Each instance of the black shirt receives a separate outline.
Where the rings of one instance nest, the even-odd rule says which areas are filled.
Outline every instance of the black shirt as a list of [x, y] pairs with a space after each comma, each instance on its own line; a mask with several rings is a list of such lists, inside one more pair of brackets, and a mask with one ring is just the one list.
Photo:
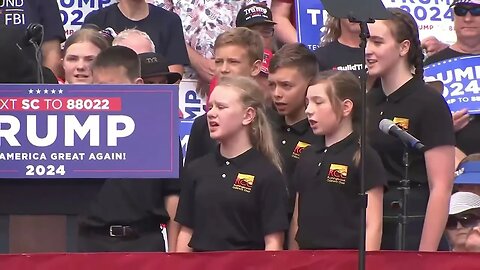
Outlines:
[[468, 54], [459, 52], [454, 50], [449, 47], [446, 48], [426, 58], [425, 62], [425, 66], [445, 60], [458, 57], [466, 56], [470, 56], [473, 54]]
[[[180, 194], [180, 180], [173, 178], [171, 179], [107, 179], [96, 196], [91, 202], [88, 210], [83, 213], [80, 224], [84, 226], [89, 226], [100, 227], [112, 225], [127, 225], [144, 221], [151, 222], [165, 223], [171, 219], [165, 207], [165, 198], [170, 195]], [[180, 178], [183, 173], [182, 163], [183, 159], [181, 144], [179, 144], [179, 158]]]
[[207, 114], [205, 113], [195, 119], [192, 125], [189, 138], [187, 150], [185, 158], [185, 168], [189, 164], [194, 160], [207, 154], [215, 150], [215, 147], [218, 145], [215, 140], [211, 139], [208, 127]]
[[0, 1], [4, 4], [0, 8], [0, 24], [3, 24], [9, 27], [18, 27], [24, 30], [31, 23], [36, 23], [44, 25], [44, 41], [57, 40], [61, 42], [65, 41], [65, 32], [63, 26], [57, 1], [55, 0], [25, 0], [23, 1]]
[[319, 70], [321, 71], [334, 69], [335, 70], [351, 71], [353, 73], [357, 76], [361, 76], [361, 71], [363, 60], [363, 55], [361, 49], [347, 46], [335, 40], [335, 41], [329, 43], [322, 47], [320, 47], [314, 52], [317, 58], [319, 66]]
[[[367, 93], [367, 101], [369, 112], [367, 121], [368, 127], [368, 139], [372, 146], [378, 153], [388, 174], [388, 181], [396, 182], [404, 178], [404, 168], [403, 164], [404, 146], [398, 139], [383, 133], [379, 128], [379, 122], [383, 119], [390, 119], [421, 141], [425, 146], [425, 151], [439, 146], [455, 144], [452, 120], [450, 111], [443, 97], [434, 89], [426, 85], [424, 80], [413, 78], [387, 97], [381, 88], [374, 88]], [[409, 154], [410, 165], [409, 170], [409, 180], [418, 183], [427, 183], [428, 179], [425, 164], [424, 154], [411, 150]]]
[[123, 14], [119, 9], [117, 4], [113, 4], [108, 7], [93, 11], [86, 16], [83, 24], [94, 24], [103, 29], [110, 27], [118, 33], [126, 29], [134, 28], [146, 32], [154, 43], [156, 52], [164, 56], [168, 61], [170, 65], [178, 64], [181, 65], [189, 65], [189, 60], [183, 34], [183, 29], [181, 21], [178, 15], [159, 7], [149, 4], [149, 15], [145, 18], [138, 21], [134, 21], [127, 18]]
[[[289, 191], [293, 190], [293, 180], [292, 178], [295, 168], [303, 150], [307, 147], [313, 144], [324, 145], [324, 137], [315, 135], [311, 129], [308, 121], [306, 118], [292, 125], [287, 125], [283, 116], [278, 115], [274, 117], [274, 125], [276, 145], [282, 159], [283, 171], [286, 178]], [[289, 199], [291, 208], [290, 210], [292, 213], [295, 201], [295, 193], [289, 192]]]
[[[298, 228], [296, 239], [301, 249], [358, 249], [360, 219], [361, 199], [359, 195], [360, 191], [360, 178], [359, 163], [354, 162], [354, 157], [359, 150], [359, 137], [352, 133], [341, 141], [328, 147], [314, 146], [305, 149], [299, 161], [294, 177], [296, 191], [299, 195], [298, 216]], [[365, 185], [366, 191], [386, 184], [386, 175], [378, 155], [371, 147], [367, 145], [365, 161]]]
[[[456, 146], [467, 155], [478, 153], [480, 152], [480, 117], [477, 115], [472, 115], [471, 120], [465, 127], [460, 130], [456, 132]], [[429, 65], [435, 63], [443, 61], [448, 59], [465, 56], [470, 56], [473, 54], [469, 54], [458, 52], [449, 47], [433, 55], [426, 59], [425, 65]]]
[[175, 220], [182, 225], [193, 229], [193, 234], [189, 246], [198, 251], [245, 250], [261, 250], [265, 248], [264, 237], [269, 234], [284, 231], [288, 228], [287, 211], [287, 194], [285, 182], [280, 172], [264, 155], [252, 148], [244, 153], [232, 159], [228, 159], [222, 156], [218, 150], [193, 161], [186, 169], [185, 175], [182, 179], [182, 190]]

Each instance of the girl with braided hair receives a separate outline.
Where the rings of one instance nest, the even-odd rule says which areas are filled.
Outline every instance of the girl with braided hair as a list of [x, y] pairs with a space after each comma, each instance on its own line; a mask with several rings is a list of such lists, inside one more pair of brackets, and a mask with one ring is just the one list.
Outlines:
[[[382, 249], [392, 249], [399, 248], [397, 234], [398, 215], [402, 213], [402, 199], [404, 183], [403, 179], [408, 178], [407, 217], [405, 244], [405, 249], [410, 250], [435, 251], [439, 246], [448, 216], [449, 197], [451, 193], [454, 173], [454, 149], [455, 139], [450, 111], [443, 97], [432, 88], [426, 85], [423, 79], [423, 56], [416, 22], [410, 14], [400, 9], [394, 8], [389, 9], [392, 16], [389, 20], [382, 20], [369, 25], [370, 35], [366, 50], [366, 58], [369, 74], [381, 78], [381, 86], [370, 90], [367, 97], [369, 111], [368, 128], [368, 139], [379, 154], [386, 170], [390, 188], [384, 196], [384, 217]], [[422, 152], [408, 149], [408, 175], [405, 175], [405, 147], [398, 139], [381, 132], [378, 127], [381, 119], [389, 119], [421, 141], [425, 146]]]

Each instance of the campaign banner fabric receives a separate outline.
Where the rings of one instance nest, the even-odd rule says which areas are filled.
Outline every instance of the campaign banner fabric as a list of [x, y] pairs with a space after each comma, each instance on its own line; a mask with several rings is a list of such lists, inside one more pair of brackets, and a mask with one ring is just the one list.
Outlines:
[[[382, 0], [385, 7], [398, 7], [403, 9], [410, 13], [415, 19], [419, 27], [420, 40], [430, 36], [435, 36], [442, 41], [451, 44], [456, 41], [456, 35], [453, 26], [453, 11], [449, 6], [453, 0]], [[297, 31], [298, 40], [309, 47], [310, 49], [314, 50], [319, 46], [324, 26], [328, 13], [323, 7], [321, 0], [295, 0]]]
[[178, 178], [179, 167], [178, 108], [178, 85], [0, 85], [0, 178]]
[[180, 122], [179, 130], [180, 134], [181, 143], [183, 152], [183, 156], [185, 157], [187, 149], [189, 137], [190, 137], [190, 131], [195, 118], [205, 113], [205, 100], [198, 96], [196, 92], [197, 80], [192, 80], [185, 79], [181, 81], [179, 88], [179, 93], [180, 101], [179, 99], [180, 109], [183, 115], [183, 118]]
[[297, 35], [299, 42], [307, 46], [312, 50], [318, 49], [322, 35], [324, 23], [327, 18], [328, 12], [324, 9], [322, 4], [320, 0], [295, 0], [296, 21], [297, 25]]
[[65, 33], [67, 37], [80, 28], [83, 23], [85, 18], [91, 11], [99, 9], [110, 5], [117, 2], [117, 0], [57, 0], [59, 6], [61, 18], [64, 26]]
[[470, 114], [480, 114], [480, 55], [468, 56], [449, 59], [441, 62], [435, 63], [425, 67], [424, 76], [428, 79], [439, 80], [444, 83], [443, 95], [445, 98], [452, 112], [458, 111], [462, 109], [468, 109]]

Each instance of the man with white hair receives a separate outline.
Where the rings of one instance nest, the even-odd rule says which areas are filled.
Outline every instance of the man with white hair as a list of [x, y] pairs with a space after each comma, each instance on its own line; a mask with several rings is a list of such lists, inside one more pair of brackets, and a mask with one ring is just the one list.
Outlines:
[[148, 34], [144, 32], [137, 29], [127, 29], [117, 34], [112, 43], [112, 46], [124, 46], [129, 48], [133, 50], [138, 54], [153, 52], [155, 52], [155, 45]]

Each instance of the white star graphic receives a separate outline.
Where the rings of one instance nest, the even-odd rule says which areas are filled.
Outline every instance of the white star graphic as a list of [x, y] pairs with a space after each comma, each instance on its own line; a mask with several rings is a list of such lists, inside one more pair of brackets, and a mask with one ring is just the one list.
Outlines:
[[53, 88], [51, 91], [52, 94], [55, 94], [56, 92], [55, 88], [54, 90]]
[[31, 94], [35, 91], [32, 89], [30, 89], [28, 90], [29, 94]]
[[59, 94], [63, 94], [63, 90], [61, 89], [59, 89], [58, 92]]
[[39, 90], [38, 88], [36, 91], [37, 94], [40, 94], [41, 92], [40, 88]]
[[49, 90], [48, 89], [44, 89], [44, 94], [48, 94], [49, 92]]

